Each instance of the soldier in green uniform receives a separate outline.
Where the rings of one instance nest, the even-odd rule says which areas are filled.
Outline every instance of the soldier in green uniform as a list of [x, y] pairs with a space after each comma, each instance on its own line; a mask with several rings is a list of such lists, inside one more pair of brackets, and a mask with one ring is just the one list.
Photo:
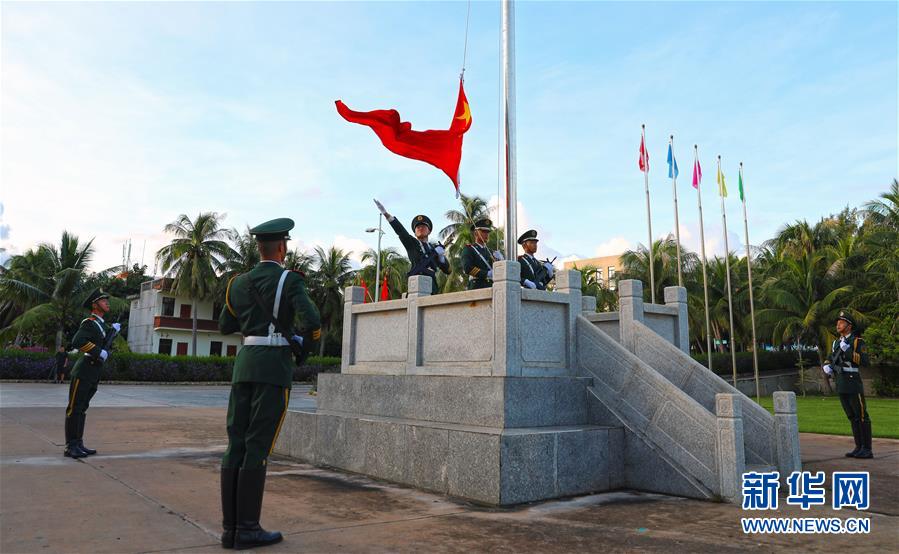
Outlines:
[[522, 246], [525, 254], [518, 257], [521, 267], [521, 285], [527, 288], [542, 290], [546, 290], [548, 284], [554, 276], [554, 268], [550, 262], [542, 262], [536, 259], [534, 255], [537, 250], [538, 239], [536, 230], [528, 230], [518, 238], [518, 244]]
[[72, 370], [68, 402], [65, 420], [65, 438], [66, 444], [64, 456], [74, 458], [81, 458], [98, 452], [84, 445], [83, 436], [87, 410], [91, 399], [97, 391], [102, 366], [109, 354], [103, 347], [109, 334], [120, 330], [120, 323], [107, 324], [103, 318], [109, 311], [108, 295], [99, 289], [95, 289], [86, 299], [83, 306], [91, 311], [90, 316], [82, 321], [72, 340], [72, 346], [85, 355], [77, 360]]
[[413, 218], [410, 226], [415, 236], [412, 236], [401, 224], [397, 218], [388, 213], [382, 204], [375, 199], [375, 203], [396, 233], [406, 250], [411, 266], [408, 276], [422, 275], [430, 277], [432, 282], [432, 295], [439, 292], [436, 276], [438, 270], [450, 275], [451, 270], [446, 256], [444, 245], [429, 243], [428, 238], [433, 228], [431, 220], [425, 215], [418, 215]]
[[461, 253], [462, 267], [464, 272], [468, 277], [468, 290], [487, 288], [491, 287], [493, 275], [492, 266], [494, 261], [503, 260], [502, 254], [495, 250], [492, 254], [486, 244], [493, 226], [490, 218], [483, 218], [474, 222], [473, 228], [475, 239], [475, 244], [466, 244]]
[[[221, 495], [223, 518], [222, 547], [242, 549], [273, 544], [282, 541], [281, 533], [265, 531], [259, 524], [264, 490], [267, 460], [273, 449], [287, 410], [294, 366], [290, 341], [301, 344], [309, 352], [320, 337], [320, 314], [308, 296], [303, 273], [283, 269], [283, 263], [294, 222], [290, 219], [280, 218], [258, 225], [249, 231], [256, 239], [261, 261], [249, 272], [232, 278], [226, 287], [225, 308], [219, 317], [219, 329], [224, 334], [240, 332], [245, 338], [235, 361], [227, 418], [228, 446], [223, 457], [221, 471]], [[301, 336], [293, 329], [298, 315], [308, 333]]]
[[832, 352], [822, 370], [829, 376], [835, 376], [837, 390], [843, 408], [851, 424], [855, 446], [854, 450], [845, 454], [846, 457], [863, 458], [873, 458], [872, 445], [872, 431], [871, 422], [867, 412], [862, 381], [859, 368], [869, 363], [866, 345], [858, 332], [856, 323], [847, 311], [841, 311], [836, 322], [836, 327], [839, 338], [832, 343]]

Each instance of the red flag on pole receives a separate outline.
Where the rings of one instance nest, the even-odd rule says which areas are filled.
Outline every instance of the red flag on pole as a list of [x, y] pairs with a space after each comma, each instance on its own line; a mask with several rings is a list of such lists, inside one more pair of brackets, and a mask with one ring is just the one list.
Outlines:
[[702, 176], [702, 172], [698, 156], [694, 162], [693, 175], [692, 186], [698, 189], [701, 183]]
[[380, 300], [385, 301], [390, 299], [388, 284], [388, 278], [386, 272], [381, 285], [380, 296]]
[[395, 110], [377, 110], [366, 112], [358, 112], [351, 110], [340, 100], [336, 101], [337, 111], [345, 119], [350, 122], [368, 126], [372, 129], [387, 149], [398, 155], [428, 163], [442, 170], [453, 182], [458, 197], [459, 193], [459, 167], [464, 133], [471, 127], [472, 118], [461, 78], [456, 108], [449, 130], [413, 131], [411, 123], [401, 121], [399, 113]]
[[361, 280], [360, 278], [360, 286], [364, 289], [363, 303], [366, 303], [370, 297], [367, 285], [363, 277]]
[[648, 172], [649, 157], [648, 152], [645, 147], [644, 139], [641, 135], [641, 142], [639, 151], [640, 157], [639, 156], [638, 166], [641, 172]]

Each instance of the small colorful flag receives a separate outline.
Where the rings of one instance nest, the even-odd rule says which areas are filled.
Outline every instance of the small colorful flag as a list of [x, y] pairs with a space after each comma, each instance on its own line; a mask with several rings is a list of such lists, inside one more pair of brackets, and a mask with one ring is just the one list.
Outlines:
[[369, 301], [370, 295], [368, 289], [368, 287], [363, 277], [361, 280], [360, 278], [360, 285], [363, 289], [363, 303], [367, 303]]
[[648, 173], [649, 165], [649, 157], [648, 152], [645, 147], [644, 139], [641, 135], [641, 142], [639, 151], [640, 157], [639, 156], [638, 166], [641, 172]]
[[676, 178], [678, 175], [678, 169], [676, 159], [673, 154], [671, 144], [669, 144], [668, 155], [667, 161], [669, 166], [668, 175], [669, 178]]
[[719, 166], [717, 176], [717, 182], [719, 186], [719, 193], [721, 197], [727, 197], [727, 192], [725, 180], [725, 177]]
[[385, 273], [383, 280], [380, 291], [380, 300], [385, 301], [390, 299], [390, 295], [388, 283], [388, 276], [386, 272]]
[[744, 192], [742, 174], [742, 168], [741, 168], [739, 173], [738, 180], [738, 185], [740, 198], [741, 202], [745, 201], [744, 196]]
[[692, 186], [697, 189], [698, 189], [701, 183], [702, 177], [702, 172], [700, 164], [698, 157], [694, 162], [693, 175]]

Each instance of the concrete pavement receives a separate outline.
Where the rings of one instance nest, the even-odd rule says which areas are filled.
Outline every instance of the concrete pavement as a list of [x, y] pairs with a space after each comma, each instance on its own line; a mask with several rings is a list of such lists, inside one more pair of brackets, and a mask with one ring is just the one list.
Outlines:
[[[746, 513], [736, 506], [624, 491], [530, 505], [507, 510], [487, 509], [433, 494], [283, 460], [271, 460], [262, 524], [285, 533], [285, 541], [262, 552], [493, 552], [674, 551], [725, 552], [743, 550], [856, 551], [895, 550], [899, 544], [899, 441], [875, 440], [875, 460], [846, 460], [842, 455], [849, 443], [845, 437], [802, 435], [805, 469], [828, 471], [863, 468], [872, 474], [872, 509], [863, 513], [814, 507], [806, 512], [783, 505], [776, 513]], [[219, 552], [218, 463], [226, 441], [224, 423], [228, 387], [124, 386], [102, 385], [89, 413], [85, 438], [101, 454], [81, 461], [62, 458], [62, 423], [66, 386], [0, 383], [0, 552]], [[739, 525], [741, 516], [871, 517], [871, 535], [743, 535]], [[314, 405], [314, 397], [295, 389], [290, 405]]]

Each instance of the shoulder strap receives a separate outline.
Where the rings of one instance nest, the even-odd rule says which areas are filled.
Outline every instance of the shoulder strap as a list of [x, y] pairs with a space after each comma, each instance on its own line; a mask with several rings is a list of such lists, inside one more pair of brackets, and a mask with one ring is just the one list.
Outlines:
[[277, 286], [275, 299], [274, 304], [273, 313], [273, 317], [277, 318], [278, 316], [282, 293], [284, 284], [287, 276], [290, 272], [289, 270], [284, 270], [282, 273]]
[[486, 260], [480, 252], [476, 245], [470, 244], [469, 245], [473, 250], [476, 254], [487, 267], [492, 267], [492, 265], [486, 261]]

